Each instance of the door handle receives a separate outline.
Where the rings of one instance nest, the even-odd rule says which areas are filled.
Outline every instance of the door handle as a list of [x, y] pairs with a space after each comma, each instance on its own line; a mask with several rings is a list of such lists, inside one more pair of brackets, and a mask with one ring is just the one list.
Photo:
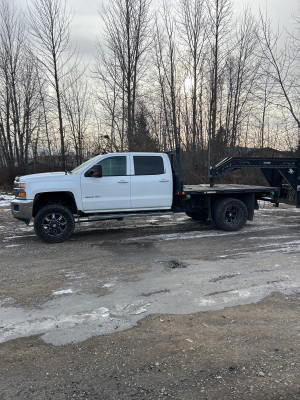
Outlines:
[[159, 180], [159, 182], [169, 182], [169, 180], [167, 179], [163, 179]]
[[129, 183], [129, 181], [127, 180], [122, 180], [118, 181], [118, 183]]

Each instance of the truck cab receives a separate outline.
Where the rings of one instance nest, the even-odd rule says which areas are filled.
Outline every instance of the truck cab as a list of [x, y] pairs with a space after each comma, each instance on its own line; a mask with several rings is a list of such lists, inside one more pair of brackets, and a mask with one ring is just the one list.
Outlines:
[[172, 173], [169, 160], [167, 154], [153, 153], [117, 153], [115, 154], [109, 154], [96, 158], [90, 166], [82, 168], [80, 167], [72, 171], [72, 174], [77, 174], [80, 176], [81, 198], [80, 210], [85, 213], [98, 212], [126, 211], [137, 210], [166, 209], [170, 209], [172, 205]]

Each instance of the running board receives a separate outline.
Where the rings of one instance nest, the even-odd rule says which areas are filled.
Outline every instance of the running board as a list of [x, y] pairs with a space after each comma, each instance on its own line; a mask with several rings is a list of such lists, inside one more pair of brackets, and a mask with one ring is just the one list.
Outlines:
[[76, 222], [82, 222], [97, 221], [104, 220], [117, 219], [117, 220], [125, 218], [126, 218], [153, 216], [174, 215], [174, 212], [168, 212], [148, 212], [130, 213], [126, 213], [106, 214], [102, 214], [88, 216], [86, 217], [82, 217], [78, 218]]

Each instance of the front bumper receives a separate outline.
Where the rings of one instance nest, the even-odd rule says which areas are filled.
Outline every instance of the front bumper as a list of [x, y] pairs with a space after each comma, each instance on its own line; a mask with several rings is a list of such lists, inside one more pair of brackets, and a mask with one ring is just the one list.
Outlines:
[[15, 199], [11, 201], [11, 210], [12, 214], [15, 218], [24, 222], [28, 225], [32, 217], [33, 201], [34, 200], [23, 200]]

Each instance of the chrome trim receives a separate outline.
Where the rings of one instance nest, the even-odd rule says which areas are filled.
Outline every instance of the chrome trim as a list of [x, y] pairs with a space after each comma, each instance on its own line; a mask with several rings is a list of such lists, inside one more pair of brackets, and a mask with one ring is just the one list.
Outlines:
[[[21, 200], [15, 199], [11, 201], [11, 211], [13, 216], [18, 219], [30, 219], [32, 218], [33, 200]], [[19, 209], [17, 212], [15, 209], [15, 205], [19, 205]]]

